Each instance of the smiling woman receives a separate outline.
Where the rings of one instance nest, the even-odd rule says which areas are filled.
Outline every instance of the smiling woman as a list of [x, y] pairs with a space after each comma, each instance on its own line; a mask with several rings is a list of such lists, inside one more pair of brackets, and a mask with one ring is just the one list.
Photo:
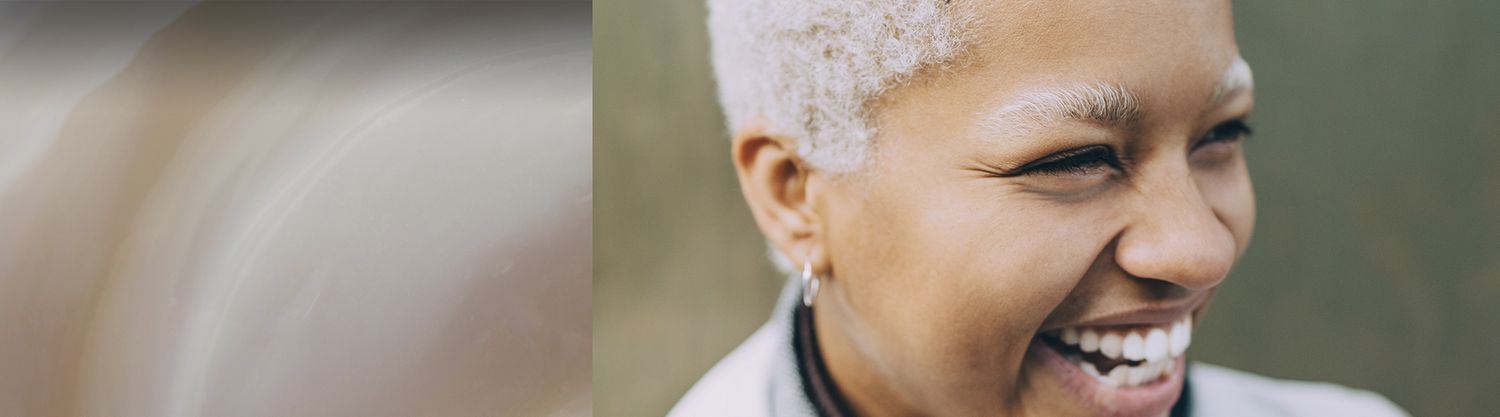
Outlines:
[[1251, 241], [1256, 202], [1241, 143], [1251, 132], [1247, 119], [1254, 105], [1251, 70], [1236, 46], [1229, 2], [979, 2], [916, 0], [857, 6], [840, 1], [710, 1], [713, 60], [730, 129], [732, 159], [746, 203], [784, 271], [792, 275], [770, 321], [698, 382], [671, 413], [675, 416], [1159, 416], [1404, 415], [1377, 394], [1330, 385], [1276, 380], [1186, 360], [1195, 322]]

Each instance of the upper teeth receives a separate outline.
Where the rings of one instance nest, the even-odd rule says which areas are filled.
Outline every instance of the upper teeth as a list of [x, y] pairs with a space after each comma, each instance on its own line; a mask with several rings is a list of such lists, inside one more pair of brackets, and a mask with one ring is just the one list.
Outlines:
[[1084, 353], [1097, 352], [1111, 359], [1123, 359], [1146, 362], [1135, 366], [1119, 365], [1107, 375], [1098, 375], [1099, 371], [1090, 362], [1081, 363], [1087, 373], [1112, 386], [1141, 384], [1173, 370], [1174, 359], [1183, 354], [1191, 342], [1192, 318], [1188, 316], [1168, 325], [1136, 330], [1119, 330], [1088, 328], [1064, 328], [1057, 335], [1064, 344], [1076, 347]]
[[1075, 346], [1084, 352], [1099, 352], [1109, 358], [1121, 358], [1138, 361], [1145, 360], [1159, 360], [1182, 355], [1190, 344], [1192, 328], [1191, 317], [1185, 317], [1169, 325], [1151, 328], [1123, 331], [1089, 328], [1064, 328], [1059, 333], [1060, 340], [1070, 346]]

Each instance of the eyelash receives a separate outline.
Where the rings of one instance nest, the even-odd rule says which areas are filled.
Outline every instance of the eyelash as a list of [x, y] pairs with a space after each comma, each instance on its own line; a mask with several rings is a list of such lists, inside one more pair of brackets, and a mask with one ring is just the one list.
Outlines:
[[1059, 154], [1053, 155], [1028, 165], [1020, 170], [1021, 174], [1054, 175], [1085, 175], [1090, 173], [1094, 170], [1106, 166], [1118, 168], [1123, 167], [1112, 148], [1100, 144]]
[[1253, 132], [1249, 125], [1242, 119], [1235, 119], [1220, 124], [1212, 129], [1194, 145], [1194, 148], [1216, 142], [1234, 142], [1253, 135]]
[[[1083, 175], [1091, 173], [1093, 170], [1107, 166], [1119, 169], [1123, 168], [1124, 164], [1114, 150], [1107, 146], [1096, 145], [1069, 151], [1044, 158], [1019, 169], [1017, 175], [1035, 174], [1040, 175]], [[1237, 119], [1222, 123], [1212, 129], [1193, 145], [1193, 149], [1217, 142], [1234, 142], [1253, 135], [1253, 131], [1244, 120]]]

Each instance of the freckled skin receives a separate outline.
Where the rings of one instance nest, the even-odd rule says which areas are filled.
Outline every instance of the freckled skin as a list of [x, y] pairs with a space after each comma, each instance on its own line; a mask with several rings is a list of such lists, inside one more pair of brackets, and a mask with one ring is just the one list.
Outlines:
[[[978, 45], [954, 71], [923, 73], [913, 82], [883, 95], [877, 104], [877, 157], [858, 172], [839, 177], [806, 166], [794, 156], [795, 138], [767, 136], [763, 124], [754, 121], [737, 130], [733, 152], [745, 195], [766, 237], [799, 264], [808, 259], [824, 280], [814, 311], [825, 360], [838, 387], [861, 416], [1089, 416], [1027, 348], [1035, 333], [1134, 308], [1204, 304], [1248, 245], [1254, 222], [1254, 196], [1238, 141], [1193, 147], [1214, 126], [1247, 115], [1253, 104], [1248, 91], [1212, 108], [1206, 105], [1223, 72], [1237, 56], [1229, 2], [1060, 1], [974, 3], [984, 24], [976, 30]], [[1063, 123], [1019, 136], [994, 137], [980, 132], [980, 116], [1026, 89], [1094, 81], [1115, 83], [1137, 94], [1145, 111], [1139, 123], [1117, 128], [1085, 123]], [[1130, 160], [1128, 167], [1056, 175], [986, 176], [970, 168], [986, 164], [1019, 164], [1088, 145], [1108, 145]]]

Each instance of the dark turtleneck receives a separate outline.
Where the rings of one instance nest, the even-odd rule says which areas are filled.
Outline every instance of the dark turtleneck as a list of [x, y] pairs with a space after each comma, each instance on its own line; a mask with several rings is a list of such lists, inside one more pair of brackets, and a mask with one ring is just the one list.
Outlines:
[[795, 327], [793, 345], [798, 361], [798, 368], [803, 384], [804, 391], [820, 417], [851, 417], [855, 415], [832, 381], [823, 362], [816, 337], [810, 308], [799, 303], [794, 314], [794, 323]]

